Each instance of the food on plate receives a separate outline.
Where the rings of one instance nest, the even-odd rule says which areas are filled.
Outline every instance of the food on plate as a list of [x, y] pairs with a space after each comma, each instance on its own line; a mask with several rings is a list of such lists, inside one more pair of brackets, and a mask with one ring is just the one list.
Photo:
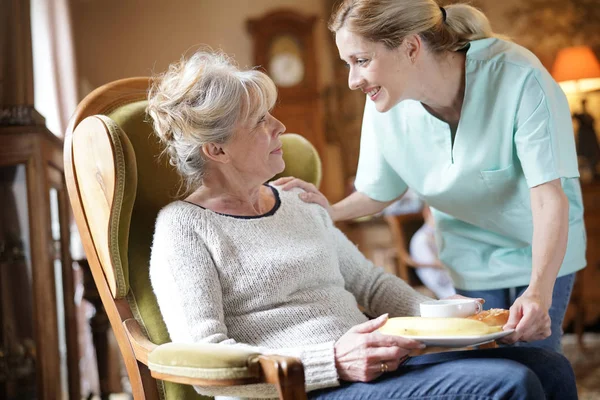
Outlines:
[[502, 331], [500, 326], [490, 326], [483, 322], [472, 319], [464, 318], [438, 318], [416, 317], [398, 317], [391, 318], [378, 330], [384, 334], [406, 336], [416, 336], [425, 337], [438, 336], [442, 337], [457, 336], [479, 336]]
[[503, 309], [498, 309], [494, 308], [489, 310], [483, 311], [477, 314], [467, 317], [467, 319], [470, 319], [483, 322], [490, 326], [503, 326], [507, 323], [509, 316], [509, 310]]

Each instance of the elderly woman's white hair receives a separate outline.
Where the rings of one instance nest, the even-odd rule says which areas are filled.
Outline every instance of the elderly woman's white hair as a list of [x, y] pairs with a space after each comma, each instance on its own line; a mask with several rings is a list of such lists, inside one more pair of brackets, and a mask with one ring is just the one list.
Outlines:
[[228, 56], [221, 52], [200, 50], [187, 59], [183, 58], [178, 62], [171, 64], [167, 72], [153, 77], [151, 87], [149, 91], [147, 112], [151, 117], [155, 133], [165, 145], [171, 164], [175, 166], [184, 179], [188, 191], [193, 190], [202, 184], [206, 163], [201, 147], [206, 143], [225, 143], [230, 140], [239, 124], [251, 120], [257, 119], [273, 108], [277, 95], [275, 84], [267, 75], [257, 70], [241, 71]]

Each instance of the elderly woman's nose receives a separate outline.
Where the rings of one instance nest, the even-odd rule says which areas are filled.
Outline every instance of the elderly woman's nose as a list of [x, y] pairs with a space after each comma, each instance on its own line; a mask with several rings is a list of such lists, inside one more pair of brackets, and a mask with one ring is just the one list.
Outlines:
[[286, 126], [279, 120], [275, 118], [274, 119], [276, 122], [276, 127], [275, 132], [278, 136], [279, 135], [283, 134], [286, 130]]

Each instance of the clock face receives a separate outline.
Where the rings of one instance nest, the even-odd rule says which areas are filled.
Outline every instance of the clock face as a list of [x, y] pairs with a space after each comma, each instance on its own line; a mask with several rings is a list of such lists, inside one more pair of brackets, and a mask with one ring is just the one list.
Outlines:
[[299, 42], [294, 36], [287, 34], [275, 37], [270, 46], [269, 53], [268, 70], [271, 77], [276, 84], [281, 87], [289, 87], [297, 85], [304, 79], [305, 71], [304, 62], [302, 58], [302, 53]]
[[269, 71], [273, 80], [278, 86], [285, 87], [294, 86], [302, 82], [304, 75], [304, 66], [301, 59], [296, 54], [285, 52], [274, 55], [271, 59], [269, 65]]

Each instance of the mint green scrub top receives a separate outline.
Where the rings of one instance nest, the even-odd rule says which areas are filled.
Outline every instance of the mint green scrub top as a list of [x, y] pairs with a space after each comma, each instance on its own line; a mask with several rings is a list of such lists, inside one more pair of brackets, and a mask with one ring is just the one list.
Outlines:
[[362, 129], [359, 163], [355, 185], [358, 191], [375, 200], [388, 201], [397, 198], [410, 187], [431, 206], [436, 223], [440, 260], [449, 268], [456, 287], [465, 290], [487, 290], [529, 285], [531, 275], [533, 225], [530, 201], [530, 188], [560, 178], [569, 203], [569, 228], [567, 249], [559, 276], [572, 273], [585, 267], [585, 235], [582, 200], [571, 116], [565, 95], [540, 62], [532, 53], [517, 44], [494, 38], [472, 41], [466, 53], [466, 78], [464, 100], [460, 119], [453, 144], [449, 125], [428, 113], [419, 101], [404, 100], [384, 114], [377, 112], [372, 101], [367, 99]]

